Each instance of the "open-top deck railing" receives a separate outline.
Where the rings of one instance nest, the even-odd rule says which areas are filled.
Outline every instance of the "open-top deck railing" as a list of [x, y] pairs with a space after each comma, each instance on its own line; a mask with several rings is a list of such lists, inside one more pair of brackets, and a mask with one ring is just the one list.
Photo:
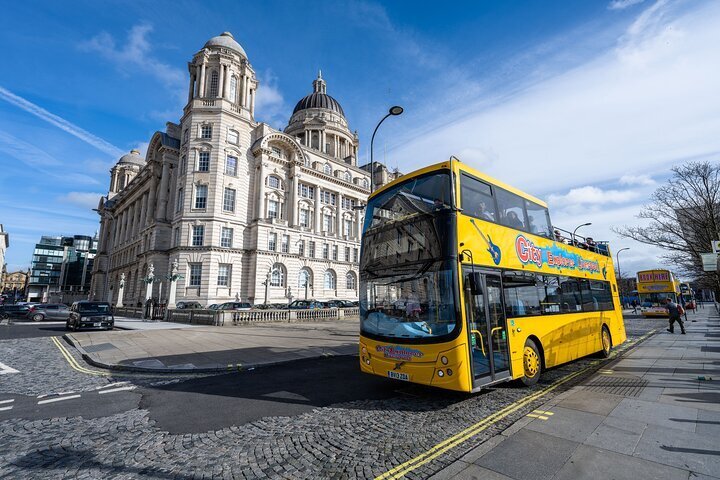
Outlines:
[[577, 234], [574, 235], [570, 232], [560, 228], [553, 226], [554, 239], [558, 242], [595, 252], [603, 255], [610, 256], [609, 249], [609, 241], [596, 241], [589, 237], [584, 237]]

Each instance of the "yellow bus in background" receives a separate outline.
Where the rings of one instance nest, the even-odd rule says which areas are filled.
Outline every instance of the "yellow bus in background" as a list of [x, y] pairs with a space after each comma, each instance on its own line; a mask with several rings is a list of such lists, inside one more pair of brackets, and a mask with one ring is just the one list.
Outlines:
[[641, 309], [642, 315], [648, 317], [668, 317], [668, 312], [663, 303], [664, 299], [668, 298], [678, 303], [680, 299], [680, 283], [672, 271], [661, 269], [645, 270], [637, 272], [637, 288], [640, 299]]
[[453, 159], [412, 172], [382, 187], [369, 197], [363, 229], [360, 269], [360, 366], [364, 373], [470, 393], [503, 380], [520, 379], [528, 386], [538, 381], [542, 370], [597, 352], [608, 356], [612, 346], [624, 343], [626, 337], [612, 259], [607, 244], [562, 234], [551, 225], [547, 204]]

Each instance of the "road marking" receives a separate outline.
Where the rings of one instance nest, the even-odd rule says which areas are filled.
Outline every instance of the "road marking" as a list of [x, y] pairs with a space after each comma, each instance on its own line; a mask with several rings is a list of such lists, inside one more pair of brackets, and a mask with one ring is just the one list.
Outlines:
[[0, 363], [0, 375], [15, 373], [19, 373], [19, 371], [6, 365], [2, 363]]
[[80, 366], [74, 358], [70, 353], [61, 343], [56, 337], [51, 337], [52, 342], [53, 341], [72, 368], [82, 373], [84, 373], [99, 376], [106, 376], [110, 375], [109, 373], [92, 370]]
[[5, 411], [10, 410], [14, 407], [12, 406], [8, 406], [6, 407], [0, 407], [0, 411]]
[[[398, 479], [435, 459], [449, 450], [460, 445], [516, 411], [541, 398], [571, 380], [594, 368], [600, 363], [608, 360], [594, 360], [586, 367], [573, 373], [542, 389], [509, 405], [497, 412], [472, 425], [443, 441], [412, 459], [400, 464], [379, 476], [374, 480]], [[614, 359], [622, 352], [653, 334], [658, 330], [654, 329], [632, 342], [627, 342], [620, 348], [614, 350], [608, 359]]]
[[547, 420], [549, 417], [543, 415], [533, 414], [535, 413], [530, 413], [525, 416], [529, 417], [534, 418], [542, 420]]
[[99, 390], [117, 386], [124, 385], [130, 382], [126, 381], [123, 381], [121, 382], [116, 382], [112, 383], [102, 386], [96, 387], [96, 390]]
[[126, 391], [132, 390], [136, 388], [136, 386], [132, 385], [133, 386], [128, 386], [115, 388], [107, 390], [100, 390], [98, 393], [100, 394], [113, 393], [113, 392]]
[[9, 400], [4, 400], [0, 401], [0, 405], [1, 404], [11, 403], [15, 401], [14, 399], [7, 399]]
[[80, 398], [82, 396], [79, 394], [75, 394], [77, 395], [72, 395], [64, 397], [52, 398], [53, 399], [42, 400], [37, 402], [38, 405], [62, 401], [76, 398]]
[[532, 412], [536, 414], [551, 416], [555, 414], [554, 413], [549, 411], [535, 410]]
[[614, 370], [608, 369], [601, 369], [597, 372], [601, 374], [605, 374], [609, 375], [614, 373]]

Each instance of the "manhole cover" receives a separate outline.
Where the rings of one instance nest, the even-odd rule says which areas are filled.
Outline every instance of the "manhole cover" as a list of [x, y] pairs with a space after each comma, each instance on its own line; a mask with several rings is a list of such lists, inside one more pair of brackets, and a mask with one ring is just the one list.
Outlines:
[[635, 377], [598, 377], [590, 380], [583, 385], [586, 389], [597, 392], [630, 397], [637, 397], [648, 384], [648, 381]]

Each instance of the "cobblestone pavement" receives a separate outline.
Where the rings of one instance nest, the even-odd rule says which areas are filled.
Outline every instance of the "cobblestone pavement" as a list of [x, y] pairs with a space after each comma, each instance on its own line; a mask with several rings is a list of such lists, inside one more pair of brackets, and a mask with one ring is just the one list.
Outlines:
[[[155, 478], [159, 479], [224, 478], [373, 478], [414, 457], [490, 414], [589, 364], [593, 359], [583, 359], [545, 373], [541, 384], [529, 389], [507, 383], [473, 396], [389, 382], [388, 387], [398, 392], [383, 400], [358, 400], [316, 409], [299, 415], [270, 417], [205, 433], [171, 434], [159, 428], [146, 409], [135, 408], [122, 413], [97, 418], [65, 417], [30, 421], [16, 417], [0, 422], [0, 478], [25, 479], [48, 478]], [[49, 339], [36, 339], [30, 343], [20, 340], [0, 342], [0, 351], [10, 348], [10, 354], [2, 357], [16, 359], [13, 368], [26, 372], [27, 378], [1, 378], [0, 393], [46, 394], [47, 389], [91, 389], [112, 380], [82, 374], [70, 369]], [[410, 474], [410, 478], [425, 478], [504, 429], [537, 406], [531, 403], [475, 437]], [[662, 321], [629, 320], [627, 324], [631, 339], [653, 328], [664, 326]], [[158, 379], [141, 378], [131, 382], [149, 386]], [[164, 377], [166, 382], [183, 381], [176, 378]]]

